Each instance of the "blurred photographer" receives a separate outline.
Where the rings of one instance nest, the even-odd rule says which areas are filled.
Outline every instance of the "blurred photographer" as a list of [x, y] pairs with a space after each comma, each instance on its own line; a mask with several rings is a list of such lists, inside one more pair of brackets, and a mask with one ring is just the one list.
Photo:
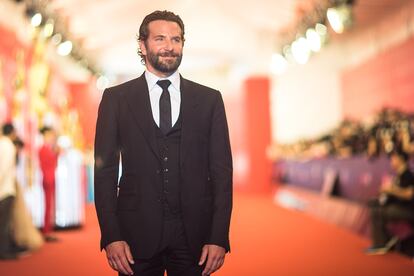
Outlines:
[[366, 254], [374, 255], [385, 254], [394, 246], [397, 240], [391, 239], [386, 227], [388, 222], [399, 220], [405, 220], [410, 222], [414, 221], [414, 175], [409, 169], [408, 165], [409, 155], [401, 150], [394, 150], [390, 156], [391, 166], [396, 173], [396, 177], [392, 179], [390, 183], [382, 186], [379, 198], [369, 203], [371, 213], [372, 247], [367, 250]]

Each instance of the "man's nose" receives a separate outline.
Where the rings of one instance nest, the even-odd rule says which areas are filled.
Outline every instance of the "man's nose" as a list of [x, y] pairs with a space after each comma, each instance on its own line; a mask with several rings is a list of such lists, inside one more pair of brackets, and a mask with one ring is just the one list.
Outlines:
[[170, 40], [166, 40], [165, 43], [164, 48], [169, 51], [172, 50], [172, 42]]

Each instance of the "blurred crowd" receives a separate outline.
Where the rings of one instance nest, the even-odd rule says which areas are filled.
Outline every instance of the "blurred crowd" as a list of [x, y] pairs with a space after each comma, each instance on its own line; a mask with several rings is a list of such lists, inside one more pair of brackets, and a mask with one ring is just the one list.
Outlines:
[[271, 148], [270, 155], [272, 159], [311, 159], [331, 157], [338, 158], [347, 158], [353, 156], [366, 156], [370, 159], [374, 159], [381, 155], [387, 155], [396, 150], [402, 151], [410, 155], [414, 155], [414, 114], [390, 108], [385, 108], [372, 117], [360, 122], [359, 121], [345, 120], [338, 127], [322, 136], [314, 139], [303, 140], [293, 144], [283, 145], [277, 145]]
[[43, 226], [40, 232], [35, 226], [25, 203], [23, 191], [19, 184], [16, 176], [17, 166], [20, 160], [20, 154], [24, 147], [24, 143], [17, 135], [16, 130], [12, 124], [7, 123], [2, 126], [0, 137], [0, 150], [1, 154], [0, 161], [0, 260], [7, 259], [16, 259], [27, 254], [31, 251], [35, 250], [41, 247], [44, 241], [57, 241], [57, 238], [50, 234], [52, 232], [54, 218], [55, 178], [55, 172], [57, 164], [58, 153], [56, 145], [56, 136], [54, 130], [48, 127], [42, 127], [41, 132], [44, 140], [38, 152], [43, 181], [44, 201], [45, 208], [43, 222]]

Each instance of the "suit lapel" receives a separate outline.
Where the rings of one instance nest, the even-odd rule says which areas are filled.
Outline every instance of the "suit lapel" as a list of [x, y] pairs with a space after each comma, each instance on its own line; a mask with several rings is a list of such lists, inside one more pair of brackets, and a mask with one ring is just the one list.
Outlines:
[[[156, 134], [153, 119], [150, 101], [148, 87], [144, 74], [134, 81], [130, 89], [125, 94], [127, 105], [135, 120], [141, 129], [145, 138], [154, 154], [158, 157], [160, 157], [156, 140]], [[181, 165], [184, 163], [189, 143], [191, 139], [193, 126], [196, 122], [194, 121], [196, 108], [198, 103], [195, 95], [192, 91], [188, 81], [180, 76], [181, 104], [182, 127], [181, 132], [180, 155]]]
[[126, 99], [129, 109], [142, 131], [145, 138], [154, 154], [159, 158], [159, 153], [157, 144], [156, 135], [150, 101], [148, 87], [144, 74], [143, 74], [134, 81], [131, 87], [125, 94]]
[[181, 104], [182, 127], [181, 132], [180, 154], [180, 158], [181, 168], [185, 158], [186, 154], [189, 147], [188, 146], [191, 139], [192, 131], [193, 127], [195, 123], [194, 119], [196, 118], [195, 113], [196, 109], [195, 108], [198, 103], [195, 95], [197, 95], [191, 90], [190, 83], [180, 75]]

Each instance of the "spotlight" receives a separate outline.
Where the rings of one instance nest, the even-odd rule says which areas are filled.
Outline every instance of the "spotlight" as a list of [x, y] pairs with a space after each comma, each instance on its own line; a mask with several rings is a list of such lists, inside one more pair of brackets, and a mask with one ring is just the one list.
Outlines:
[[58, 33], [54, 35], [53, 36], [51, 39], [53, 44], [58, 45], [60, 44], [63, 38], [61, 34], [59, 33]]
[[37, 27], [41, 25], [42, 21], [42, 15], [40, 13], [36, 13], [32, 16], [31, 20], [31, 24], [33, 27]]
[[52, 36], [54, 29], [54, 20], [52, 19], [48, 19], [46, 22], [46, 23], [43, 29], [43, 33], [44, 37], [46, 37], [47, 38]]
[[283, 55], [289, 64], [290, 63], [295, 63], [295, 60], [292, 54], [292, 52], [291, 45], [285, 45], [283, 48]]
[[317, 33], [315, 29], [311, 28], [306, 31], [306, 39], [311, 50], [315, 52], [316, 52], [320, 51], [322, 43], [320, 35]]
[[292, 43], [291, 49], [292, 53], [292, 54], [296, 62], [300, 64], [306, 64], [309, 58], [310, 54], [310, 48], [306, 39], [302, 37], [301, 37]]
[[330, 24], [333, 30], [337, 33], [341, 33], [348, 27], [352, 24], [352, 12], [351, 5], [346, 4], [342, 4], [342, 5], [336, 7], [330, 8], [327, 11], [327, 17]]
[[70, 54], [72, 50], [73, 45], [71, 41], [67, 40], [69, 41], [62, 42], [61, 45], [60, 43], [57, 50], [58, 54], [62, 56], [66, 56]]
[[315, 25], [315, 29], [318, 34], [322, 37], [322, 36], [326, 36], [327, 34], [327, 28], [324, 24], [318, 23]]
[[273, 54], [271, 58], [271, 60], [270, 69], [273, 74], [280, 75], [286, 70], [288, 63], [286, 59], [280, 54]]

